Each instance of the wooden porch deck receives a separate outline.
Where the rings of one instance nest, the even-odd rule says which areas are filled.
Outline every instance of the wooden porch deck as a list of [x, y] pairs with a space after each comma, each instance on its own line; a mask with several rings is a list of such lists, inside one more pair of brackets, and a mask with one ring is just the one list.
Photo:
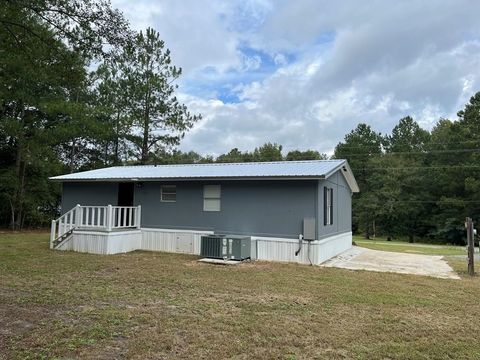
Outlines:
[[108, 233], [113, 232], [123, 231], [131, 229], [140, 229], [141, 221], [141, 206], [114, 206], [110, 205], [104, 206], [87, 206], [77, 205], [57, 219], [52, 221], [51, 227], [50, 244], [50, 248], [55, 249], [70, 238], [75, 230], [80, 231], [96, 231]]

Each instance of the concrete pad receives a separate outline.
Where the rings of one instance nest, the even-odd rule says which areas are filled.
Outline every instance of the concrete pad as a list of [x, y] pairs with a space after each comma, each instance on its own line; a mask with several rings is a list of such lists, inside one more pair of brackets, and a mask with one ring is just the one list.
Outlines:
[[322, 264], [322, 266], [333, 267], [355, 270], [365, 270], [383, 272], [389, 272], [420, 275], [449, 279], [461, 279], [453, 270], [443, 258], [443, 256], [423, 255], [381, 251], [354, 246], [352, 248]]
[[238, 265], [242, 263], [242, 261], [234, 260], [213, 259], [211, 258], [203, 258], [197, 261], [199, 261], [200, 262], [213, 264], [222, 265]]

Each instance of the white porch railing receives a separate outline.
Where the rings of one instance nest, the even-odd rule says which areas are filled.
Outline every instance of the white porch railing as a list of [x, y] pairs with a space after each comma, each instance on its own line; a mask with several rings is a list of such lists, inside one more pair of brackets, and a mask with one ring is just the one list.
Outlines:
[[50, 242], [52, 247], [65, 236], [75, 228], [97, 229], [105, 231], [110, 231], [119, 229], [140, 228], [141, 220], [141, 206], [86, 206], [77, 205], [57, 219], [52, 221]]

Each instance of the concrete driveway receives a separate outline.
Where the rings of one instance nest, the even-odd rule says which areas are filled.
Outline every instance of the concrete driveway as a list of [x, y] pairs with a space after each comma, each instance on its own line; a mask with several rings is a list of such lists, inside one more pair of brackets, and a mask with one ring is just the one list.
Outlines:
[[443, 258], [443, 256], [439, 256], [412, 254], [393, 252], [380, 251], [355, 246], [321, 265], [328, 267], [334, 267], [355, 270], [365, 270], [383, 272], [393, 272], [397, 273], [421, 275], [450, 279], [461, 279], [453, 270]]

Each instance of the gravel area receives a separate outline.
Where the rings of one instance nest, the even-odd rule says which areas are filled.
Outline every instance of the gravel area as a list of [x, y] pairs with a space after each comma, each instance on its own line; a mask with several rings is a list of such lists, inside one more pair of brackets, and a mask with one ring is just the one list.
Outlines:
[[341, 268], [355, 270], [365, 270], [383, 272], [390, 272], [421, 275], [451, 279], [461, 279], [453, 270], [443, 258], [443, 256], [424, 255], [382, 251], [368, 249], [355, 246], [334, 258], [324, 263], [323, 266]]

